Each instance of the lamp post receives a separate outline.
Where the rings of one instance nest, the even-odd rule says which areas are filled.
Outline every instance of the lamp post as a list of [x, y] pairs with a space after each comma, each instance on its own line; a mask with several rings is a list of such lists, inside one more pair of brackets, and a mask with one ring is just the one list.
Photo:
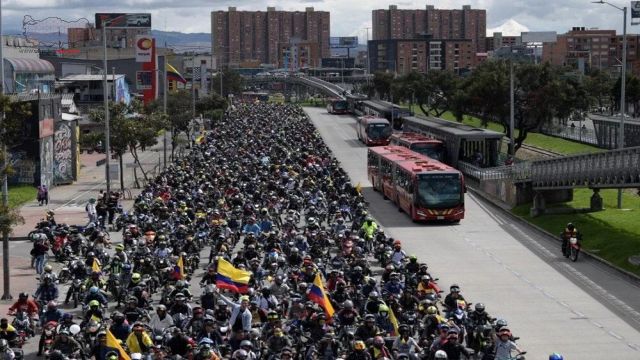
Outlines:
[[[627, 52], [627, 38], [626, 34], [627, 22], [627, 7], [619, 7], [608, 2], [601, 0], [599, 1], [592, 1], [592, 3], [601, 4], [606, 4], [614, 8], [623, 12], [623, 33], [622, 56], [621, 79], [620, 116], [619, 139], [618, 144], [618, 148], [623, 150], [625, 137], [624, 138], [625, 124], [625, 110], [626, 74]], [[622, 207], [622, 189], [618, 189], [617, 205], [620, 210]]]
[[368, 43], [369, 39], [369, 30], [372, 28], [368, 27], [363, 28], [366, 30], [366, 37], [367, 55], [367, 85], [369, 85], [370, 69], [370, 58], [369, 53], [370, 55]]
[[102, 23], [103, 51], [104, 51], [103, 66], [103, 91], [105, 118], [105, 154], [106, 156], [105, 169], [106, 187], [107, 197], [111, 196], [110, 195], [110, 129], [109, 117], [108, 98], [107, 67], [107, 48], [106, 44], [107, 30], [107, 25], [112, 21], [105, 20]]
[[[11, 300], [12, 296], [10, 292], [10, 283], [9, 244], [8, 231], [4, 231], [2, 234], [3, 247], [3, 291], [2, 300]], [[2, 166], [2, 203], [4, 208], [8, 210], [8, 181], [6, 173], [7, 159], [7, 150], [3, 140], [2, 142], [2, 153], [3, 157]], [[5, 90], [4, 85], [4, 68], [3, 45], [0, 43], [0, 96], [4, 96]], [[2, 6], [0, 1], [0, 41], [3, 41], [2, 22]], [[0, 121], [4, 121], [4, 111], [0, 115]], [[3, 131], [4, 127], [0, 127], [0, 131]]]

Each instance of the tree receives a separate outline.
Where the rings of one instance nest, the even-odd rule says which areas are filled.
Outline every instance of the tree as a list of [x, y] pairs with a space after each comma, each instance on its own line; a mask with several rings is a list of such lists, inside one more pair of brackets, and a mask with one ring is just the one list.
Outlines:
[[196, 109], [197, 113], [202, 114], [203, 117], [212, 120], [219, 120], [222, 116], [227, 106], [226, 100], [217, 94], [211, 94], [213, 95], [206, 96], [202, 98], [196, 102]]
[[[143, 151], [147, 148], [157, 144], [158, 135], [162, 129], [166, 129], [168, 125], [167, 117], [162, 113], [158, 111], [151, 111], [150, 107], [144, 108], [141, 103], [134, 101], [129, 105], [119, 102], [109, 104], [110, 112], [110, 143], [111, 151], [117, 155], [120, 161], [121, 173], [122, 175], [122, 156], [128, 151], [132, 154], [134, 161], [138, 166], [144, 177], [148, 181], [147, 173], [145, 171], [140, 162], [138, 151]], [[95, 111], [90, 114], [92, 120], [100, 123], [104, 123], [104, 112], [100, 111]], [[137, 175], [134, 181], [138, 182]]]
[[[178, 136], [183, 132], [187, 135], [190, 129], [189, 126], [193, 118], [192, 105], [193, 97], [190, 91], [184, 89], [167, 93], [167, 110], [168, 120], [167, 127], [171, 132], [171, 141], [172, 145], [171, 156], [172, 160], [174, 157], [175, 149], [178, 143]], [[163, 105], [161, 100], [155, 100], [146, 110], [147, 113], [152, 113], [162, 111], [162, 107]]]
[[426, 114], [433, 113], [436, 117], [440, 117], [444, 113], [452, 109], [453, 102], [457, 92], [461, 85], [461, 80], [455, 73], [448, 71], [429, 71], [424, 77], [424, 81], [417, 95], [417, 101], [422, 111]]
[[619, 82], [618, 80], [617, 97], [612, 93], [612, 89], [614, 89], [615, 83], [612, 78], [607, 72], [597, 69], [593, 69], [584, 80], [584, 85], [588, 95], [594, 101], [598, 108], [602, 109], [608, 106], [613, 106], [614, 98], [619, 99]]
[[373, 87], [378, 95], [381, 99], [391, 99], [391, 84], [393, 83], [394, 75], [393, 73], [383, 72], [375, 72], [373, 80]]
[[509, 92], [509, 66], [507, 61], [487, 61], [478, 66], [472, 73], [467, 82], [466, 92], [471, 110], [475, 114], [480, 117], [483, 126], [487, 126], [490, 121], [495, 121], [503, 125], [504, 132], [508, 134], [509, 124], [509, 105], [510, 101]]
[[[241, 75], [236, 71], [232, 69], [227, 68], [227, 69], [222, 70], [222, 78], [223, 90], [222, 97], [227, 98], [229, 94], [237, 94], [241, 93], [244, 88], [244, 81]], [[220, 94], [220, 73], [212, 78], [212, 83], [214, 91]]]
[[[24, 102], [13, 102], [9, 97], [1, 95], [0, 98], [0, 108], [4, 115], [4, 119], [0, 119], [0, 164], [3, 164], [0, 168], [0, 181], [3, 181], [5, 177], [12, 174], [13, 170], [8, 162], [8, 158], [7, 149], [23, 141], [24, 137], [23, 133], [25, 119], [31, 115], [29, 104]], [[13, 209], [0, 203], [0, 233], [7, 234], [11, 232], [13, 226], [24, 223], [24, 219], [21, 215], [18, 209]]]

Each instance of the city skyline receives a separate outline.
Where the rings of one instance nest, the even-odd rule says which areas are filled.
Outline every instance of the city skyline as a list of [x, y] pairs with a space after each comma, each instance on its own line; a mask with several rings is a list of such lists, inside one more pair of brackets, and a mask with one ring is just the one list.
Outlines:
[[[489, 35], [495, 28], [519, 31], [538, 31], [547, 30], [562, 33], [568, 31], [574, 26], [582, 26], [590, 28], [621, 30], [621, 13], [615, 9], [592, 3], [588, 0], [536, 1], [511, 1], [508, 6], [497, 0], [479, 0], [409, 1], [356, 1], [348, 2], [336, 0], [296, 1], [287, 0], [279, 1], [275, 4], [271, 1], [222, 0], [213, 2], [205, 0], [186, 0], [179, 2], [164, 0], [143, 0], [139, 1], [119, 0], [110, 1], [111, 6], [102, 6], [103, 2], [95, 0], [8, 0], [3, 3], [3, 28], [7, 33], [22, 29], [22, 19], [26, 14], [36, 19], [43, 19], [49, 16], [56, 16], [68, 21], [84, 17], [93, 23], [93, 14], [97, 12], [151, 12], [153, 20], [152, 29], [191, 33], [196, 32], [210, 33], [211, 29], [210, 18], [211, 11], [225, 10], [230, 6], [236, 6], [238, 11], [251, 10], [264, 10], [269, 6], [276, 6], [277, 10], [296, 11], [304, 11], [305, 7], [313, 6], [317, 11], [331, 11], [331, 36], [359, 36], [361, 40], [365, 40], [367, 27], [371, 27], [372, 9], [388, 9], [389, 5], [397, 5], [399, 9], [424, 9], [428, 3], [439, 9], [457, 9], [469, 4], [473, 9], [487, 9], [487, 31]], [[618, 6], [630, 6], [628, 1], [612, 2]], [[638, 32], [637, 27], [629, 26], [629, 33]], [[52, 26], [51, 31], [58, 31]]]

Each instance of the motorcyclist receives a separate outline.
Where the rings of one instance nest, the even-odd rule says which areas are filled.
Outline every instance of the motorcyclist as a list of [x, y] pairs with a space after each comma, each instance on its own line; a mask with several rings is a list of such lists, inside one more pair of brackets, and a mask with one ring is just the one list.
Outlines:
[[495, 344], [495, 351], [494, 349], [495, 356], [495, 360], [508, 360], [513, 359], [512, 353], [515, 349], [519, 354], [523, 352], [511, 338], [511, 331], [507, 326], [503, 326], [499, 331], [498, 335], [498, 339]]
[[36, 317], [38, 314], [39, 308], [37, 303], [33, 300], [29, 298], [29, 294], [25, 292], [19, 293], [19, 298], [8, 310], [8, 314], [12, 315], [19, 311], [26, 311], [29, 317]]
[[452, 311], [456, 309], [457, 307], [457, 301], [461, 300], [464, 301], [464, 297], [460, 293], [460, 287], [456, 284], [452, 284], [450, 287], [450, 292], [445, 298], [444, 303], [445, 307], [446, 305], [447, 311]]
[[47, 303], [50, 301], [54, 300], [54, 301], [58, 299], [59, 293], [57, 285], [54, 283], [49, 275], [44, 275], [42, 278], [42, 282], [37, 289], [34, 296], [39, 302], [43, 303]]
[[130, 325], [127, 321], [124, 314], [118, 311], [116, 311], [111, 315], [112, 323], [109, 330], [115, 338], [119, 340], [124, 342], [127, 338], [130, 333]]
[[84, 286], [88, 289], [92, 287], [96, 287], [100, 290], [105, 290], [106, 288], [106, 283], [101, 277], [101, 272], [99, 271], [95, 271], [95, 270], [91, 272], [91, 276], [86, 280]]
[[89, 309], [85, 313], [81, 327], [82, 327], [88, 322], [92, 320], [101, 323], [104, 317], [103, 311], [100, 307], [100, 303], [96, 300], [91, 300], [88, 304]]
[[63, 354], [70, 357], [73, 355], [82, 351], [81, 345], [73, 338], [68, 330], [62, 330], [58, 335], [51, 346], [51, 350], [58, 350]]
[[52, 277], [51, 278], [54, 283], [58, 283], [58, 277], [56, 273], [54, 272], [53, 271], [53, 267], [49, 264], [48, 264], [43, 267], [44, 272], [41, 275], [47, 274]]
[[391, 334], [394, 330], [394, 326], [390, 319], [390, 311], [389, 307], [385, 304], [381, 304], [379, 307], [378, 312], [376, 316], [376, 323], [379, 328], [386, 334]]
[[416, 359], [416, 355], [422, 351], [421, 347], [420, 347], [415, 339], [411, 337], [411, 333], [410, 329], [408, 325], [403, 324], [399, 326], [398, 331], [399, 331], [399, 335], [395, 340], [393, 344], [392, 349], [395, 353], [401, 353], [409, 355], [412, 359]]
[[553, 353], [549, 355], [549, 360], [564, 360], [564, 358], [561, 354], [557, 353]]
[[180, 328], [176, 327], [173, 330], [171, 339], [167, 343], [167, 345], [173, 355], [179, 355], [184, 357], [189, 351], [191, 347], [190, 341], [189, 341], [188, 337], [184, 334]]
[[471, 356], [472, 353], [460, 343], [458, 341], [458, 330], [454, 328], [450, 328], [447, 333], [447, 337], [445, 341], [441, 344], [441, 350], [445, 351], [447, 355], [447, 359], [454, 360], [460, 360], [463, 353], [467, 358]]
[[167, 314], [167, 310], [165, 305], [158, 305], [156, 308], [156, 312], [151, 317], [149, 324], [154, 334], [161, 334], [165, 329], [174, 325], [173, 318]]
[[378, 228], [377, 224], [371, 217], [367, 216], [362, 224], [361, 229], [363, 236], [366, 241], [367, 250], [369, 251], [372, 249], [373, 243], [372, 245], [373, 238]]
[[569, 222], [564, 230], [561, 234], [562, 242], [562, 249], [561, 249], [564, 256], [567, 256], [567, 247], [568, 243], [571, 238], [575, 238], [580, 241], [581, 239], [582, 241], [582, 234], [578, 232], [578, 231], [574, 224], [570, 222]]
[[384, 339], [382, 336], [376, 336], [373, 340], [373, 344], [369, 349], [369, 353], [372, 359], [382, 359], [386, 358], [390, 359], [393, 358], [391, 351], [386, 347]]
[[357, 329], [355, 334], [355, 338], [359, 340], [366, 341], [373, 338], [379, 334], [383, 332], [376, 324], [376, 317], [372, 314], [367, 314], [365, 318], [364, 324], [360, 325]]
[[366, 346], [364, 341], [358, 340], [354, 342], [353, 347], [353, 351], [350, 352], [346, 359], [347, 360], [371, 360], [371, 356], [369, 352], [367, 351], [366, 350]]
[[127, 300], [127, 306], [123, 309], [123, 313], [128, 323], [131, 324], [141, 321], [147, 317], [147, 312], [138, 306], [139, 300], [134, 296], [130, 296]]
[[136, 323], [133, 327], [133, 331], [128, 335], [126, 342], [127, 347], [129, 351], [144, 354], [148, 354], [153, 346], [153, 342], [149, 335], [144, 331], [144, 326], [140, 323]]
[[402, 245], [400, 240], [396, 239], [393, 243], [394, 249], [391, 256], [391, 261], [396, 267], [400, 267], [403, 263], [407, 256], [405, 251], [403, 250], [402, 249]]
[[347, 300], [343, 302], [341, 310], [337, 312], [336, 317], [340, 325], [345, 326], [350, 326], [355, 324], [358, 319], [358, 312], [354, 308], [353, 301]]
[[107, 298], [101, 293], [100, 289], [96, 286], [91, 286], [93, 287], [90, 287], [88, 292], [83, 301], [83, 304], [87, 305], [92, 301], [96, 301], [101, 305], [106, 307], [108, 304]]
[[40, 318], [40, 322], [41, 326], [51, 321], [59, 322], [63, 316], [63, 312], [58, 309], [58, 304], [52, 300], [47, 303], [46, 310], [42, 314]]
[[15, 328], [10, 324], [6, 318], [2, 318], [1, 320], [0, 318], [0, 339], [4, 339], [4, 340], [8, 341], [9, 344], [13, 344], [16, 341], [17, 337], [17, 333]]
[[5, 339], [0, 339], [0, 360], [12, 360], [15, 358], [15, 354], [13, 350], [9, 347], [9, 342]]

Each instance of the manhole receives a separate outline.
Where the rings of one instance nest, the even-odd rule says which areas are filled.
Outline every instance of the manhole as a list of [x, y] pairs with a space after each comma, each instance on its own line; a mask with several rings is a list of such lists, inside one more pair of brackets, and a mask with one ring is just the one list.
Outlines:
[[640, 255], [633, 255], [628, 258], [628, 262], [636, 266], [640, 266]]

